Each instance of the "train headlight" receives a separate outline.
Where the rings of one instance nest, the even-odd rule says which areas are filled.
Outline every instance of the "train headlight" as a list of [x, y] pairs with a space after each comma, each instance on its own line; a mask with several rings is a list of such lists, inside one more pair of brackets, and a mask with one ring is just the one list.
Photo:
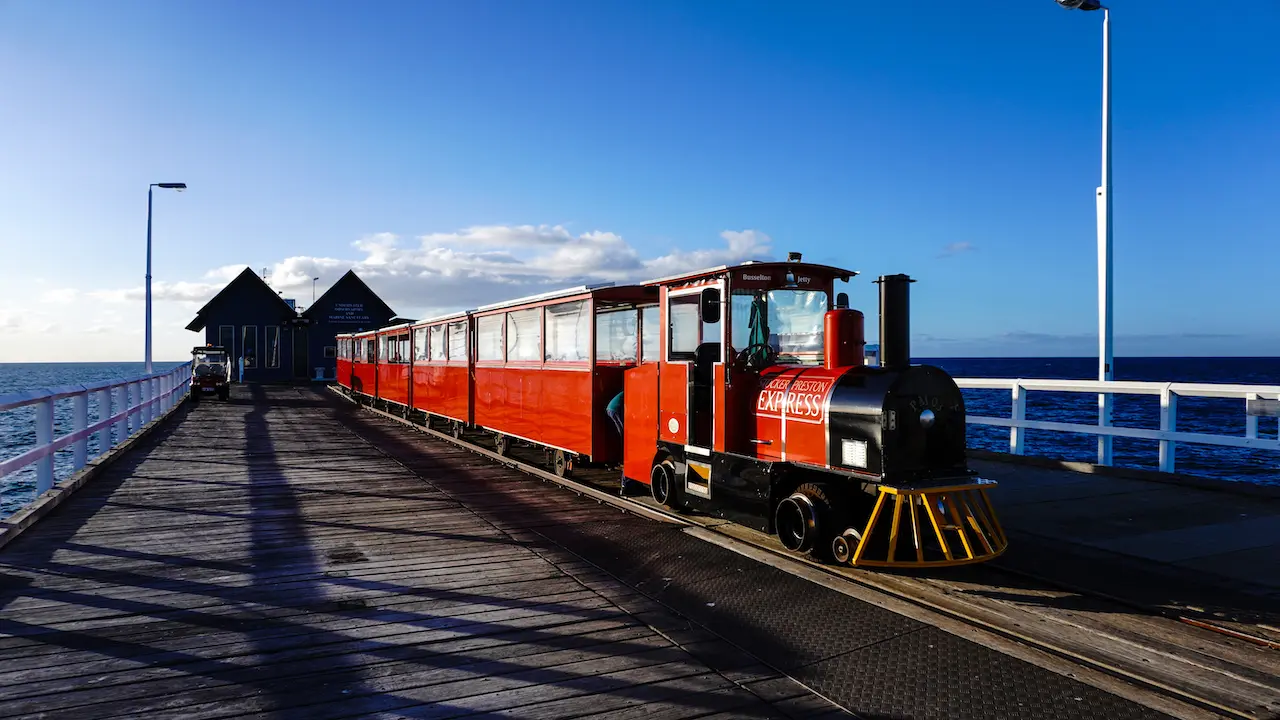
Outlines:
[[863, 468], [867, 468], [867, 441], [853, 440], [846, 439], [841, 441], [841, 456], [842, 464], [846, 466]]

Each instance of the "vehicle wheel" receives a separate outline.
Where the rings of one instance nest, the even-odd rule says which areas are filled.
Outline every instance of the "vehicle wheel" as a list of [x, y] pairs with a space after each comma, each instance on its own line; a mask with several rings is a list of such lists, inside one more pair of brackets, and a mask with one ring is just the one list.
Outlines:
[[573, 457], [561, 450], [556, 450], [553, 459], [553, 469], [555, 474], [562, 478], [568, 478], [572, 476], [573, 472]]
[[832, 540], [831, 549], [831, 553], [834, 560], [841, 564], [847, 564], [851, 561], [861, 539], [861, 533], [853, 528], [848, 528], [841, 535], [837, 536]]
[[661, 462], [654, 465], [651, 471], [651, 481], [650, 485], [651, 495], [655, 502], [669, 509], [675, 509], [675, 467], [670, 459], [665, 459]]
[[495, 452], [499, 455], [504, 457], [508, 455], [510, 450], [510, 436], [505, 435], [497, 432], [494, 439]]
[[825, 554], [829, 547], [822, 539], [828, 531], [833, 513], [831, 504], [822, 485], [807, 483], [800, 486], [795, 492], [779, 503], [775, 513], [775, 526], [779, 539], [788, 550], [799, 553], [807, 553], [817, 550], [818, 554]]
[[457, 439], [461, 439], [463, 432], [463, 424], [459, 421], [455, 421], [452, 425], [450, 429], [450, 433], [453, 438]]

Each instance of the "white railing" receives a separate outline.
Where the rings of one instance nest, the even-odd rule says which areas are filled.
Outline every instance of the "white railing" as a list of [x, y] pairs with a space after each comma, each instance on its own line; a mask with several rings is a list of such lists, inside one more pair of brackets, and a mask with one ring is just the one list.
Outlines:
[[[1166, 472], [1175, 472], [1175, 449], [1178, 442], [1280, 451], [1280, 440], [1258, 437], [1258, 416], [1275, 416], [1280, 405], [1280, 386], [1225, 384], [1071, 380], [1001, 379], [966, 378], [955, 380], [961, 389], [991, 389], [1008, 391], [1011, 395], [1011, 418], [967, 415], [969, 423], [1010, 428], [1010, 453], [1024, 455], [1025, 430], [1030, 429], [1096, 435], [1103, 439], [1099, 449], [1099, 464], [1107, 464], [1111, 455], [1110, 438], [1121, 437], [1155, 440], [1159, 442], [1159, 470]], [[1027, 394], [1034, 391], [1103, 394], [1123, 394], [1156, 396], [1160, 398], [1160, 430], [1032, 420], [1025, 419]], [[1223, 398], [1241, 399], [1246, 418], [1245, 436], [1176, 431], [1178, 397]]]
[[[128, 379], [33, 390], [0, 396], [0, 412], [34, 405], [35, 445], [24, 453], [0, 462], [0, 480], [32, 464], [36, 465], [36, 498], [53, 487], [55, 453], [70, 444], [73, 450], [73, 472], [82, 469], [92, 458], [88, 457], [88, 439], [96, 433], [98, 455], [102, 454], [124, 441], [183, 398], [189, 385], [191, 366], [184, 363], [171, 370]], [[55, 401], [68, 398], [72, 401], [71, 432], [55, 437]], [[93, 393], [97, 410], [95, 423], [89, 424], [89, 400]]]

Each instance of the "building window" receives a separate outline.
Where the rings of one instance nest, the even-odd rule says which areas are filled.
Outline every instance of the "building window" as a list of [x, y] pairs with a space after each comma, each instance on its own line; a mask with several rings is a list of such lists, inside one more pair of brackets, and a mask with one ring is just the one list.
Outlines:
[[641, 332], [641, 354], [640, 358], [642, 362], [657, 362], [660, 358], [660, 352], [659, 348], [662, 329], [660, 324], [659, 307], [655, 305], [642, 308], [640, 312]]
[[281, 364], [280, 330], [278, 326], [268, 326], [265, 328], [266, 334], [265, 340], [266, 344], [266, 368], [279, 368]]
[[324, 358], [337, 358], [337, 346], [324, 346]]
[[547, 306], [545, 357], [546, 361], [588, 361], [590, 357], [590, 337], [591, 319], [586, 300], [581, 300]]
[[257, 342], [257, 326], [251, 325], [242, 326], [242, 354], [245, 368], [256, 368], [258, 351]]
[[447, 357], [447, 347], [445, 341], [445, 325], [436, 325], [429, 328], [429, 359], [432, 361], [444, 361]]
[[448, 324], [448, 359], [451, 361], [459, 361], [466, 362], [469, 358], [468, 352], [467, 321], [453, 322]]
[[540, 362], [542, 352], [541, 343], [541, 308], [535, 308], [507, 313], [506, 339], [507, 362]]
[[234, 340], [234, 325], [223, 325], [219, 327], [219, 338], [218, 342], [219, 346], [224, 347], [227, 353], [229, 358], [237, 357], [235, 353]]
[[596, 317], [596, 360], [607, 362], [634, 362], [637, 358], [637, 311], [632, 309], [598, 313]]
[[503, 340], [502, 335], [504, 323], [504, 314], [496, 314], [478, 318], [476, 322], [477, 331], [476, 342], [476, 360], [481, 361], [503, 361]]

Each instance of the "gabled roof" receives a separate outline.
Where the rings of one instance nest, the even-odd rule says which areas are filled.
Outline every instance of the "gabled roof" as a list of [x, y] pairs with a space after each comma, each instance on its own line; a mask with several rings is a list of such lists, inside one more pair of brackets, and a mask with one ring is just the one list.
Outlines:
[[221, 298], [235, 287], [241, 286], [247, 283], [256, 284], [277, 303], [282, 312], [286, 315], [296, 317], [296, 311], [260, 277], [251, 268], [247, 267], [203, 306], [197, 313], [196, 317], [185, 328], [189, 330], [198, 332], [204, 328], [206, 324], [205, 315]]
[[395, 317], [395, 312], [352, 270], [348, 270], [344, 275], [329, 288], [307, 308], [301, 313], [301, 317], [311, 319], [311, 313], [318, 307], [323, 307], [325, 298], [336, 291], [345, 292], [345, 289], [339, 290], [349, 284], [354, 283], [365, 290], [384, 310], [387, 317]]

